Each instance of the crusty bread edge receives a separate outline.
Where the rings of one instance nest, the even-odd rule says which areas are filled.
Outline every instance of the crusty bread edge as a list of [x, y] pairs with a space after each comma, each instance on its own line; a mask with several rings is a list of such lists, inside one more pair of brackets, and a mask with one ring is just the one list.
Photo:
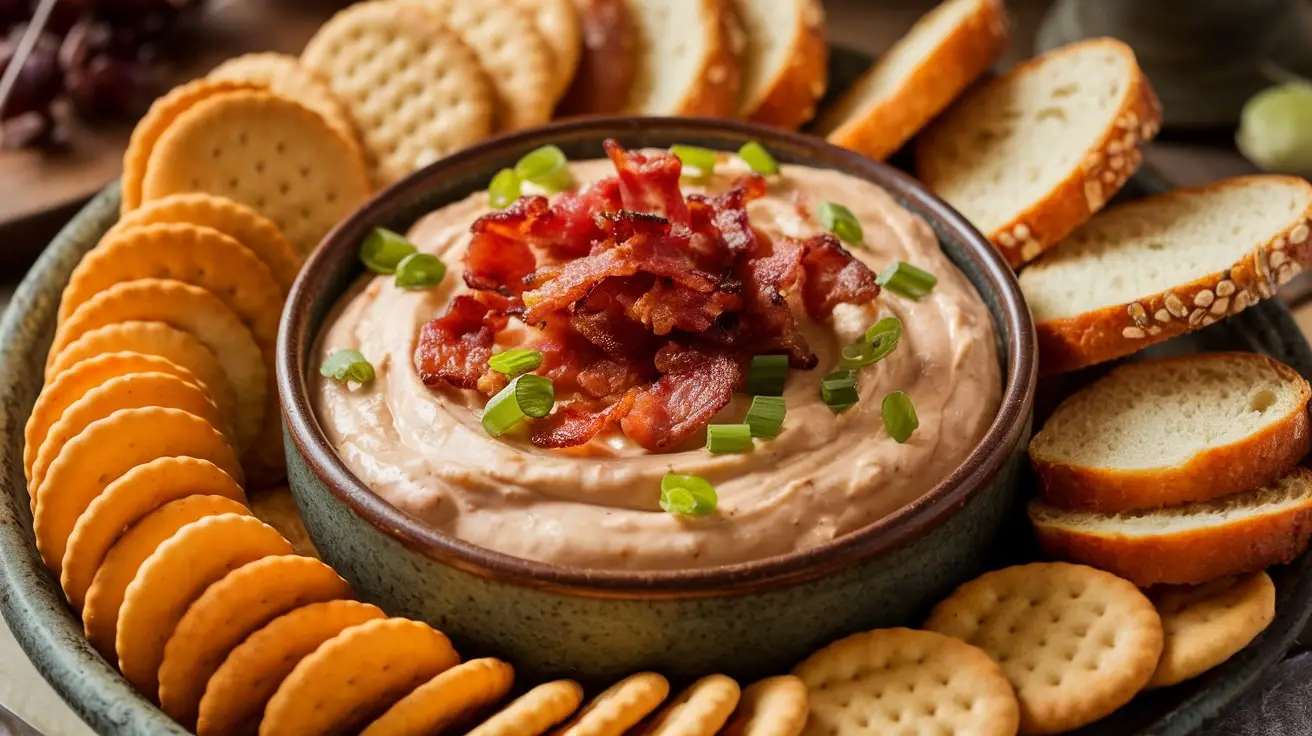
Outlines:
[[623, 112], [628, 103], [635, 75], [637, 44], [634, 22], [626, 0], [573, 0], [580, 17], [582, 44], [579, 60], [569, 86], [557, 104], [556, 113], [559, 117], [618, 114]]
[[[1108, 513], [1150, 509], [1208, 500], [1260, 487], [1281, 477], [1307, 454], [1311, 442], [1307, 404], [1312, 391], [1307, 381], [1293, 369], [1269, 357], [1251, 353], [1235, 353], [1246, 358], [1264, 360], [1286, 380], [1298, 386], [1301, 397], [1289, 415], [1251, 435], [1224, 446], [1213, 447], [1184, 463], [1168, 469], [1121, 470], [1070, 465], [1044, 456], [1031, 444], [1029, 454], [1042, 497], [1056, 507]], [[1210, 356], [1189, 355], [1162, 359], [1156, 363], [1193, 361]]]
[[769, 82], [763, 94], [753, 100], [744, 100], [740, 110], [742, 116], [750, 121], [795, 130], [814, 117], [817, 102], [823, 97], [827, 87], [828, 43], [824, 9], [818, 0], [797, 0], [796, 30], [788, 54], [788, 61]]
[[1038, 322], [1035, 329], [1040, 353], [1039, 373], [1046, 375], [1069, 371], [1134, 353], [1155, 343], [1210, 325], [1275, 294], [1278, 288], [1312, 264], [1312, 238], [1308, 237], [1312, 221], [1312, 185], [1299, 177], [1256, 175], [1233, 178], [1201, 187], [1180, 190], [1136, 201], [1123, 207], [1151, 207], [1153, 203], [1182, 194], [1195, 194], [1221, 187], [1245, 186], [1258, 179], [1281, 179], [1308, 190], [1308, 207], [1273, 239], [1259, 244], [1230, 268], [1139, 300], [1095, 310], [1071, 317]]
[[[880, 103], [859, 110], [827, 136], [828, 142], [855, 151], [875, 160], [882, 160], [896, 151], [949, 105], [996, 61], [1006, 48], [1009, 34], [1005, 8], [999, 0], [981, 0], [973, 13], [957, 26], [913, 73], [907, 77], [895, 92]], [[859, 94], [865, 77], [874, 74], [879, 67], [877, 62], [848, 91], [848, 95]]]
[[[1226, 576], [1254, 572], [1275, 564], [1287, 563], [1306, 550], [1312, 535], [1312, 494], [1298, 504], [1282, 511], [1247, 517], [1211, 527], [1149, 537], [1095, 534], [1036, 520], [1035, 508], [1043, 508], [1036, 502], [1031, 503], [1029, 514], [1042, 548], [1049, 557], [1090, 565], [1125, 578], [1142, 587], [1158, 584], [1198, 584]], [[1309, 475], [1309, 470], [1299, 468], [1296, 472]]]
[[703, 32], [707, 34], [706, 51], [694, 83], [685, 90], [682, 98], [668, 114], [675, 116], [732, 117], [736, 114], [741, 78], [739, 63], [739, 51], [735, 49], [735, 34], [742, 34], [741, 24], [729, 0], [701, 0], [703, 17], [711, 21], [704, 24]]

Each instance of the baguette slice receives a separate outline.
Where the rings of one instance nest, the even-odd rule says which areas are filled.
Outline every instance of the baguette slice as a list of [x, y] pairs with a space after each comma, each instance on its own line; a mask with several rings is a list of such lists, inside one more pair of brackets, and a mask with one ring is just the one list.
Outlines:
[[946, 0], [923, 17], [861, 77], [819, 121], [816, 130], [831, 142], [880, 161], [893, 153], [951, 103], [1003, 53], [1008, 39], [1006, 13], [1001, 0]]
[[792, 129], [798, 128], [813, 117], [816, 104], [826, 91], [828, 50], [824, 10], [819, 0], [734, 0], [734, 8], [746, 34], [746, 40], [742, 56], [742, 88], [738, 112], [741, 117], [757, 122]]
[[1019, 65], [967, 96], [930, 126], [915, 144], [916, 172], [926, 184], [988, 236], [1015, 268], [1034, 259], [1102, 208], [1107, 200], [1124, 185], [1142, 161], [1141, 146], [1156, 135], [1160, 125], [1161, 107], [1128, 46], [1114, 39], [1094, 39], [1064, 46]]
[[1110, 515], [1079, 511], [1066, 511], [1035, 499], [1027, 510], [1045, 552], [1055, 558], [1089, 565], [1114, 573], [1142, 587], [1158, 584], [1197, 584], [1226, 576], [1254, 572], [1275, 564], [1287, 563], [1305, 551], [1312, 536], [1312, 471], [1301, 467], [1259, 489], [1207, 502], [1151, 511]]
[[735, 35], [742, 43], [742, 34], [728, 0], [627, 0], [636, 35], [638, 52], [634, 78], [627, 109], [628, 113], [645, 115], [730, 117], [736, 112], [740, 80], [738, 53], [733, 44]]
[[1276, 480], [1300, 460], [1309, 450], [1308, 383], [1298, 373], [1276, 360], [1253, 353], [1215, 353], [1125, 364], [1062, 402], [1030, 444], [1029, 453], [1044, 499], [1059, 507], [1108, 513], [1157, 508], [1207, 500], [1251, 489]]
[[1206, 326], [1274, 294], [1277, 288], [1312, 263], [1309, 221], [1312, 216], [1312, 184], [1295, 177], [1260, 175], [1226, 180], [1195, 189], [1183, 189], [1104, 210], [1076, 230], [1051, 253], [1024, 270], [1018, 278], [1036, 322], [1042, 374], [1067, 371], [1126, 355], [1167, 338]]
[[637, 60], [637, 38], [627, 0], [574, 0], [581, 24], [582, 44], [578, 65], [569, 88], [557, 108], [557, 115], [563, 117], [579, 115], [614, 114], [622, 112], [627, 104], [632, 88]]

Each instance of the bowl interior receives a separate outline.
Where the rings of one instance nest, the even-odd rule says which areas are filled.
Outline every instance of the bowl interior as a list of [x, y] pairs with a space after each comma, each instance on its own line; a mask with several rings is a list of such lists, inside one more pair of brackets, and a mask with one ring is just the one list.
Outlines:
[[[1010, 267], [966, 220], [904, 173], [813, 138], [733, 121], [674, 118], [596, 118], [560, 123], [488, 141], [432, 165], [389, 188], [336, 228], [307, 262], [288, 299], [278, 345], [278, 385], [293, 442], [331, 492], [377, 526], [428, 555], [503, 579], [596, 591], [659, 594], [705, 590], [725, 591], [725, 585], [808, 579], [903, 542], [950, 514], [987, 483], [1018, 443], [1030, 416], [1035, 382], [1032, 323]], [[309, 404], [306, 380], [312, 349], [326, 315], [363, 270], [356, 255], [359, 243], [372, 228], [380, 226], [403, 232], [426, 213], [485, 188], [493, 174], [536, 147], [552, 142], [574, 160], [603, 157], [602, 141], [614, 137], [627, 147], [667, 147], [678, 142], [733, 152], [750, 139], [762, 142], [779, 161], [839, 170], [877, 183], [933, 227], [945, 252], [976, 286], [995, 322], [1004, 385], [1001, 407], [986, 435], [957, 470], [920, 499], [871, 526], [814, 549], [753, 562], [687, 571], [631, 571], [585, 570], [529, 561], [480, 548], [440, 533], [395, 508], [368, 489], [345, 466], [331, 448]]]

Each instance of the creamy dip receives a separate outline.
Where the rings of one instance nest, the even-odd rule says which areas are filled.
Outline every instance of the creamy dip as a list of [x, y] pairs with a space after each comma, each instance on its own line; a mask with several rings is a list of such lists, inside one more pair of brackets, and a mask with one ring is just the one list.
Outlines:
[[[769, 181], [769, 194], [748, 206], [752, 225], [771, 237], [807, 237], [824, 231], [810, 213], [825, 199], [846, 205], [863, 225], [865, 247], [849, 248], [875, 271], [899, 259], [931, 272], [939, 282], [929, 295], [915, 302], [886, 291], [869, 306], [839, 305], [830, 319], [818, 324], [795, 308], [802, 331], [821, 362], [816, 370], [790, 370], [785, 395], [788, 414], [777, 440], [756, 440], [754, 452], [713, 456], [702, 447], [704, 434], [672, 453], [650, 454], [615, 430], [569, 450], [540, 450], [522, 436], [489, 437], [479, 422], [485, 397], [475, 391], [424, 386], [412, 361], [421, 324], [442, 313], [455, 295], [466, 292], [460, 268], [472, 221], [490, 210], [485, 191], [426, 215], [409, 233], [410, 241], [446, 262], [450, 271], [438, 287], [422, 292], [399, 290], [388, 277], [366, 278], [344, 297], [329, 318], [315, 355], [316, 365], [336, 349], [358, 348], [375, 367], [377, 379], [366, 387], [349, 386], [316, 376], [311, 391], [320, 422], [343, 461], [370, 487], [389, 502], [447, 534], [496, 551], [544, 562], [591, 568], [664, 569], [694, 568], [748, 561], [814, 547], [861, 528], [917, 499], [957, 467], [989, 426], [1000, 402], [1001, 380], [995, 332], [988, 311], [966, 277], [944, 255], [931, 228], [876, 185], [834, 171], [787, 165]], [[860, 403], [836, 416], [818, 396], [821, 377], [836, 366], [841, 347], [860, 338], [869, 324], [889, 314], [900, 318], [905, 330], [895, 353], [860, 372]], [[670, 471], [701, 476], [713, 484], [720, 500], [715, 514], [691, 519], [663, 512], [659, 505], [661, 478]], [[921, 425], [904, 445], [894, 441], [882, 427], [881, 400], [895, 389], [910, 395]], [[581, 184], [615, 174], [609, 160], [570, 164]], [[725, 190], [745, 169], [737, 158], [720, 163], [711, 190]], [[741, 423], [751, 398], [740, 394], [712, 421]], [[523, 341], [527, 328], [513, 320], [498, 342]]]

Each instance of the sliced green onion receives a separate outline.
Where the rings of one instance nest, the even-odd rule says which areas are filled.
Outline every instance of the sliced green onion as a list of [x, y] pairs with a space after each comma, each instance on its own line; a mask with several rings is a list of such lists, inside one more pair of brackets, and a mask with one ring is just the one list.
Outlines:
[[862, 341], [843, 347], [838, 368], [848, 369], [864, 367], [875, 364], [893, 352], [899, 343], [902, 332], [902, 323], [895, 317], [887, 317], [879, 320], [867, 330]]
[[331, 354], [322, 364], [320, 370], [321, 375], [340, 382], [345, 382], [349, 381], [367, 385], [375, 379], [375, 370], [371, 363], [357, 350], [351, 349], [341, 349]]
[[540, 367], [543, 361], [543, 356], [540, 351], [531, 349], [510, 349], [492, 356], [488, 362], [492, 369], [509, 377], [513, 377], [530, 372]]
[[532, 374], [524, 374], [515, 378], [504, 388], [489, 400], [483, 412], [482, 423], [485, 430], [493, 437], [498, 437], [505, 433], [527, 417], [540, 418], [549, 414], [554, 404], [554, 388], [550, 379]]
[[521, 181], [515, 170], [508, 168], [503, 168], [493, 177], [488, 187], [489, 205], [495, 209], [504, 209], [518, 199], [521, 194]]
[[753, 447], [751, 427], [747, 424], [712, 424], [707, 426], [707, 438], [706, 449], [710, 452], [716, 454], [739, 453], [750, 451]]
[[919, 426], [918, 418], [914, 407], [910, 399], [904, 392], [896, 391], [889, 394], [883, 399], [881, 410], [884, 425], [890, 436], [898, 443], [905, 443]]
[[859, 395], [856, 387], [857, 371], [848, 369], [840, 369], [825, 375], [821, 382], [821, 397], [825, 404], [835, 413], [841, 413], [849, 409], [859, 401]]
[[755, 395], [778, 396], [782, 395], [787, 377], [788, 367], [788, 357], [784, 355], [757, 355], [752, 358], [747, 384], [749, 393]]
[[931, 292], [937, 282], [936, 277], [932, 274], [908, 263], [897, 261], [886, 269], [878, 276], [877, 281], [881, 286], [905, 298], [916, 300]]
[[710, 149], [686, 145], [677, 144], [670, 147], [670, 151], [678, 157], [685, 168], [695, 169], [696, 173], [685, 173], [685, 177], [691, 182], [700, 183], [709, 182], [713, 176], [716, 163], [716, 152]]
[[759, 174], [768, 175], [779, 174], [778, 163], [763, 145], [756, 141], [750, 141], [742, 146], [738, 152], [739, 157], [748, 165], [751, 170]]
[[513, 172], [523, 181], [528, 181], [553, 193], [571, 188], [574, 184], [573, 176], [568, 167], [568, 161], [562, 150], [554, 145], [546, 145], [532, 151], [521, 158], [516, 164]]
[[447, 271], [445, 264], [434, 255], [416, 252], [404, 258], [396, 267], [395, 284], [400, 288], [412, 290], [419, 290], [431, 288], [441, 282]]
[[660, 506], [665, 512], [690, 516], [704, 516], [714, 512], [718, 502], [718, 497], [712, 485], [704, 479], [697, 476], [672, 473], [666, 474], [662, 479], [661, 485]]
[[769, 439], [777, 437], [781, 430], [786, 413], [785, 399], [779, 396], [754, 396], [744, 422], [749, 426], [753, 437]]
[[403, 259], [417, 251], [416, 247], [400, 234], [384, 228], [375, 228], [363, 241], [359, 253], [360, 260], [372, 271], [382, 274], [393, 274]]
[[854, 245], [860, 245], [863, 240], [863, 230], [858, 220], [848, 208], [840, 204], [829, 201], [820, 203], [817, 214], [823, 227], [832, 232], [842, 241]]

